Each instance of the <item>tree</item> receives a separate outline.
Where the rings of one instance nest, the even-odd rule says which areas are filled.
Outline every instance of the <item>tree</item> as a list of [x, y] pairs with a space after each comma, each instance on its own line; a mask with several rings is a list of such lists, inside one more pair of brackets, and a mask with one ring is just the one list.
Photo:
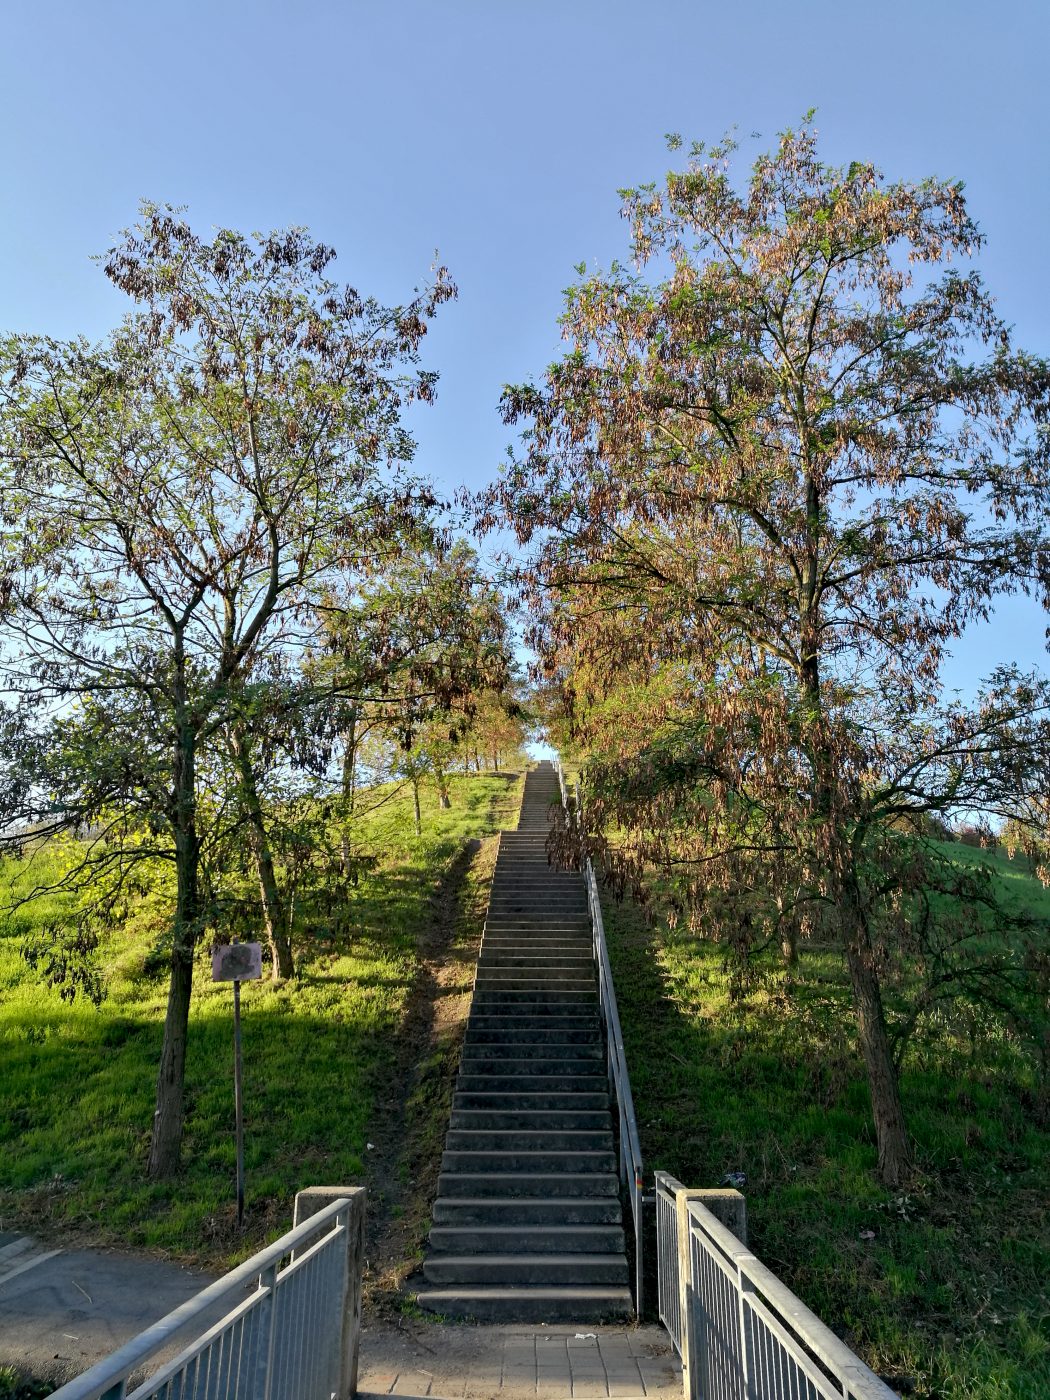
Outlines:
[[526, 718], [525, 709], [515, 693], [517, 686], [509, 685], [501, 690], [487, 690], [477, 698], [475, 710], [464, 738], [464, 747], [473, 753], [479, 769], [483, 760], [491, 763], [494, 770], [499, 772], [500, 764], [510, 758], [513, 762], [521, 756], [526, 737]]
[[[982, 241], [957, 183], [888, 183], [869, 162], [837, 168], [819, 160], [814, 130], [807, 124], [758, 158], [741, 189], [733, 181], [734, 142], [693, 146], [685, 169], [623, 195], [638, 272], [616, 264], [569, 289], [562, 326], [571, 347], [541, 383], [505, 391], [505, 420], [525, 424], [527, 452], [484, 497], [481, 526], [510, 521], [533, 555], [524, 581], [540, 611], [532, 639], [563, 694], [586, 765], [591, 840], [620, 884], [640, 888], [653, 861], [673, 879], [693, 923], [746, 954], [776, 939], [792, 956], [800, 936], [832, 938], [844, 956], [871, 1094], [883, 1181], [897, 1183], [908, 1169], [909, 1149], [883, 992], [904, 951], [942, 926], [948, 902], [928, 898], [931, 887], [959, 887], [920, 828], [924, 813], [1004, 805], [1003, 772], [1027, 785], [1018, 753], [1043, 768], [1046, 689], [1021, 677], [1001, 678], [973, 711], [941, 704], [938, 677], [946, 646], [1008, 589], [1046, 589], [1047, 445], [1047, 367], [1014, 350], [978, 274], [943, 265], [976, 252]], [[625, 833], [615, 851], [600, 836], [606, 823]]]
[[[240, 681], [265, 664], [279, 670], [301, 654], [317, 630], [317, 605], [333, 575], [365, 577], [386, 542], [411, 529], [432, 498], [406, 471], [414, 446], [400, 418], [406, 402], [433, 398], [435, 375], [415, 368], [428, 317], [455, 292], [444, 269], [404, 307], [389, 309], [326, 277], [335, 253], [298, 230], [248, 238], [226, 229], [206, 243], [174, 210], [146, 205], [141, 219], [105, 257], [105, 273], [139, 306], [101, 347], [24, 336], [8, 339], [0, 356], [7, 574], [14, 642], [5, 658], [6, 675], [24, 714], [31, 705], [50, 718], [84, 699], [109, 727], [89, 781], [71, 767], [57, 793], [64, 823], [93, 823], [120, 809], [124, 824], [110, 826], [109, 860], [123, 861], [131, 833], [145, 826], [177, 871], [169, 994], [148, 1168], [155, 1177], [175, 1170], [181, 1138], [187, 1026], [194, 954], [202, 929], [197, 761], [203, 748], [225, 730]], [[43, 818], [40, 789], [13, 782], [21, 800], [7, 821]], [[131, 756], [109, 741], [129, 714], [139, 746]]]

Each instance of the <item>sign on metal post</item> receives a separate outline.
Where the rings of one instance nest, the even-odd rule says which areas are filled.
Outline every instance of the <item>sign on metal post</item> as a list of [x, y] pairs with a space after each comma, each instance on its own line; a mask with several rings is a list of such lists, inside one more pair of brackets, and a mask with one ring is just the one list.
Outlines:
[[262, 977], [262, 951], [260, 942], [243, 943], [235, 942], [215, 948], [212, 955], [212, 981], [232, 981], [234, 994], [234, 1083], [235, 1105], [237, 1220], [239, 1229], [243, 1224], [244, 1204], [243, 1109], [242, 1096], [242, 1064], [240, 1018], [240, 984], [242, 980], [256, 980]]

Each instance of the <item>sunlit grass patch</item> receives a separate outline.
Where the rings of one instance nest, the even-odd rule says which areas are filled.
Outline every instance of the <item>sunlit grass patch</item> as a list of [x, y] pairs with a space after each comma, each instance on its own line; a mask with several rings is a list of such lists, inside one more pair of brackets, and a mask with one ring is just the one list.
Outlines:
[[[25, 906], [0, 921], [0, 1200], [6, 1217], [36, 1228], [72, 1227], [100, 1239], [228, 1263], [289, 1224], [293, 1193], [308, 1184], [359, 1184], [366, 1174], [370, 1122], [380, 1095], [389, 1091], [399, 1029], [418, 968], [417, 943], [431, 916], [434, 890], [468, 841], [511, 823], [518, 785], [514, 777], [487, 774], [454, 779], [449, 810], [424, 793], [423, 835], [414, 837], [410, 796], [403, 792], [362, 819], [360, 839], [379, 859], [354, 890], [346, 938], [305, 940], [295, 982], [244, 984], [242, 1002], [248, 1226], [243, 1238], [234, 1229], [232, 990], [211, 982], [207, 949], [199, 956], [190, 1018], [183, 1170], [175, 1182], [148, 1183], [145, 1168], [167, 984], [163, 963], [157, 975], [156, 932], [144, 920], [108, 935], [99, 953], [107, 975], [107, 997], [97, 1009], [80, 997], [70, 1004], [45, 986], [21, 954], [24, 938], [63, 910], [57, 897]], [[36, 855], [34, 868], [8, 860], [0, 869], [0, 893], [53, 873], [58, 856]]]

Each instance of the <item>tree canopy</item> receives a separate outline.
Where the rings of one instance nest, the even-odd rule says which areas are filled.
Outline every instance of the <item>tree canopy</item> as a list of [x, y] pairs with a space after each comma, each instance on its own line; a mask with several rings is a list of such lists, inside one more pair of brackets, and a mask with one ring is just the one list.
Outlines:
[[777, 940], [793, 958], [799, 937], [833, 938], [847, 962], [885, 1181], [900, 1181], [910, 1157], [883, 994], [905, 948], [957, 946], [938, 888], [966, 890], [923, 832], [926, 814], [967, 808], [1000, 813], [1046, 778], [1048, 689], [1040, 680], [1001, 670], [976, 707], [944, 702], [938, 677], [947, 647], [1007, 591], [1046, 592], [1050, 495], [1047, 366], [1015, 349], [977, 270], [959, 268], [983, 243], [958, 183], [889, 183], [870, 162], [826, 165], [806, 124], [737, 178], [735, 142], [692, 146], [684, 169], [623, 194], [634, 264], [590, 273], [567, 292], [562, 327], [569, 349], [540, 382], [506, 389], [505, 420], [524, 425], [525, 449], [483, 499], [482, 525], [510, 523], [529, 552], [521, 583], [536, 613], [532, 639], [561, 696], [585, 763], [589, 840], [620, 884], [642, 889], [653, 866], [664, 871], [694, 926], [748, 956]]
[[10, 727], [6, 821], [48, 830], [74, 824], [103, 827], [94, 862], [122, 872], [149, 851], [173, 860], [177, 876], [169, 996], [150, 1161], [152, 1174], [169, 1173], [177, 1163], [193, 951], [202, 933], [200, 763], [203, 749], [233, 723], [251, 677], [282, 678], [323, 635], [324, 604], [336, 590], [348, 597], [395, 555], [434, 538], [432, 490], [409, 471], [414, 444], [401, 419], [406, 403], [432, 400], [437, 377], [417, 364], [429, 317], [456, 292], [444, 268], [404, 306], [388, 308], [327, 276], [335, 253], [300, 230], [248, 237], [227, 229], [204, 241], [173, 209], [146, 205], [141, 220], [104, 258], [105, 273], [137, 306], [99, 347], [19, 335], [4, 342], [0, 364], [8, 644], [3, 659], [7, 690], [18, 702]]

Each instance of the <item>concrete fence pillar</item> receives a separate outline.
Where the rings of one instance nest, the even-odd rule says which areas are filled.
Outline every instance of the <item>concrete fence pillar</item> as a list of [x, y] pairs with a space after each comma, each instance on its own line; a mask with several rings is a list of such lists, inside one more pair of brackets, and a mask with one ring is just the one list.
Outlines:
[[298, 1225], [325, 1207], [344, 1197], [349, 1200], [346, 1248], [346, 1290], [343, 1301], [339, 1400], [352, 1400], [357, 1391], [358, 1365], [361, 1323], [366, 1191], [363, 1187], [323, 1187], [306, 1188], [295, 1195], [293, 1226]]
[[680, 1293], [681, 1341], [681, 1359], [683, 1371], [683, 1393], [690, 1400], [702, 1400], [696, 1385], [698, 1379], [695, 1369], [691, 1365], [693, 1314], [691, 1295], [690, 1235], [688, 1207], [692, 1201], [703, 1205], [746, 1246], [747, 1239], [746, 1198], [736, 1189], [682, 1189], [675, 1192], [678, 1256], [678, 1274]]

